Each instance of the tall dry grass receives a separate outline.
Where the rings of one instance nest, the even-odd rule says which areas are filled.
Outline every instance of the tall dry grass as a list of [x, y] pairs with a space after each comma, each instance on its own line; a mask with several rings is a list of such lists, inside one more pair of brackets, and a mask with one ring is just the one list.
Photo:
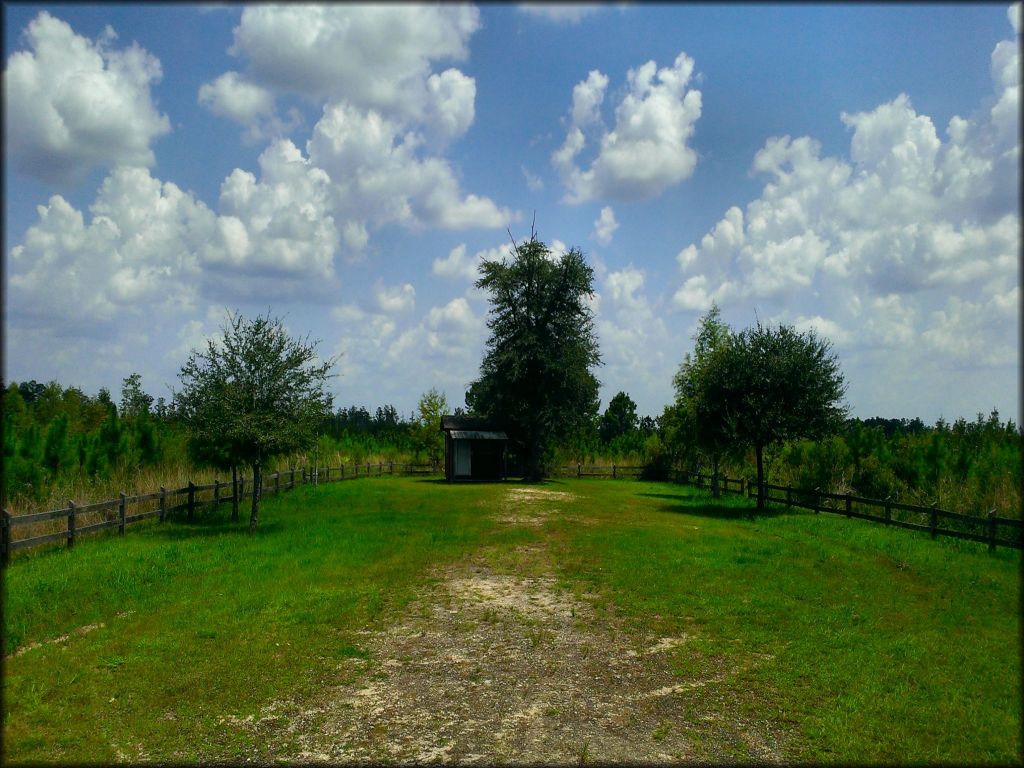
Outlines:
[[[122, 492], [130, 496], [158, 492], [161, 486], [169, 490], [186, 487], [190, 481], [201, 486], [217, 481], [230, 482], [230, 472], [199, 466], [185, 460], [167, 460], [151, 467], [127, 467], [119, 464], [105, 478], [91, 478], [82, 474], [62, 474], [52, 483], [47, 494], [37, 500], [25, 494], [14, 494], [8, 498], [6, 510], [13, 516], [64, 508], [72, 501], [79, 506], [117, 499]], [[356, 455], [341, 450], [316, 455], [316, 462], [319, 467], [351, 467], [355, 464], [377, 466], [382, 464], [386, 467], [390, 463], [414, 463], [414, 456], [396, 456], [392, 453], [360, 453]], [[297, 453], [289, 456], [276, 457], [264, 468], [265, 475], [294, 470], [298, 472], [314, 465], [313, 453]], [[239, 469], [239, 476], [251, 480], [251, 470]]]

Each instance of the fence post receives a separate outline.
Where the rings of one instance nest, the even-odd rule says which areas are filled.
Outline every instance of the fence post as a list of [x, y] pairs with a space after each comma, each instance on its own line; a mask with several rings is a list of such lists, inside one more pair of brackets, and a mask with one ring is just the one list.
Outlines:
[[740, 478], [740, 495], [744, 495], [745, 493], [745, 478]]
[[995, 508], [988, 510], [987, 516], [988, 536], [988, 549], [990, 552], [994, 552], [996, 548], [996, 533]]
[[214, 489], [214, 505], [219, 507], [220, 501], [220, 483], [219, 479], [215, 478]]
[[122, 491], [120, 494], [120, 498], [118, 511], [119, 519], [118, 534], [124, 536], [126, 509], [126, 494]]
[[73, 501], [69, 499], [69, 510], [67, 520], [67, 547], [71, 549], [74, 545], [76, 536], [76, 518], [75, 505]]
[[293, 468], [291, 471], [290, 486], [290, 488], [294, 489], [295, 485], [295, 471]]
[[820, 498], [818, 495], [820, 492], [820, 487], [815, 487], [814, 492], [815, 493], [814, 500], [814, 508], [815, 514], [819, 514], [821, 510], [820, 505]]
[[0, 565], [5, 566], [9, 563], [11, 547], [11, 516], [6, 509], [2, 509], [2, 514], [0, 534], [2, 534], [2, 540], [0, 540]]
[[192, 521], [194, 517], [195, 495], [195, 484], [190, 480], [188, 484], [187, 515], [187, 520]]
[[885, 500], [885, 525], [890, 525], [892, 516], [891, 495], [889, 495]]
[[613, 474], [612, 476], [614, 480], [616, 477], [616, 466], [613, 462]]
[[847, 517], [850, 518], [852, 510], [852, 502], [851, 495], [847, 492], [845, 500], [845, 512]]
[[937, 535], [937, 501], [931, 505], [930, 514], [930, 530], [931, 538], [935, 539]]
[[787, 485], [786, 490], [786, 503], [787, 509], [791, 508], [792, 504], [792, 496], [791, 498], [792, 487]]
[[166, 490], [164, 486], [160, 486], [160, 508], [159, 521], [164, 523], [166, 516]]
[[280, 490], [280, 471], [275, 473], [274, 492], [275, 494], [279, 494]]

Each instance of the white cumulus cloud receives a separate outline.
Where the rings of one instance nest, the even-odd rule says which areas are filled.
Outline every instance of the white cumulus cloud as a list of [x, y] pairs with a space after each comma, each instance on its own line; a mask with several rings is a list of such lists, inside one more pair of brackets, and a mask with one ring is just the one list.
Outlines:
[[601, 209], [598, 219], [594, 223], [594, 229], [592, 235], [597, 241], [603, 245], [608, 245], [611, 241], [615, 232], [618, 228], [619, 224], [615, 218], [613, 209], [610, 206], [606, 206]]
[[389, 287], [378, 281], [374, 288], [374, 297], [379, 308], [384, 312], [390, 314], [406, 312], [412, 309], [415, 305], [415, 289], [410, 283]]
[[725, 309], [755, 308], [803, 328], [815, 328], [846, 350], [914, 357], [931, 354], [930, 369], [967, 364], [1010, 365], [1018, 350], [1014, 310], [1019, 280], [1020, 228], [1020, 113], [1016, 106], [1020, 84], [1017, 48], [1003, 41], [992, 52], [993, 95], [970, 118], [952, 117], [943, 138], [929, 116], [918, 113], [905, 93], [867, 112], [840, 115], [851, 132], [849, 159], [822, 155], [820, 144], [809, 137], [771, 137], [754, 158], [753, 170], [770, 177], [760, 196], [742, 210], [735, 206], [697, 243], [689, 244], [679, 252], [680, 280], [672, 302], [678, 310], [703, 311], [715, 300]]
[[285, 139], [273, 143], [259, 157], [260, 177], [237, 168], [227, 177], [221, 186], [217, 237], [205, 254], [207, 264], [229, 274], [241, 270], [244, 275], [273, 278], [290, 277], [298, 279], [313, 276], [326, 279], [333, 275], [333, 264], [340, 238], [331, 210], [330, 179], [326, 172], [312, 165], [295, 145]]
[[573, 3], [523, 3], [518, 6], [520, 12], [558, 24], [576, 24], [586, 17], [602, 10], [604, 6], [597, 4]]
[[318, 103], [342, 99], [362, 108], [376, 110], [393, 119], [421, 121], [439, 141], [461, 136], [473, 121], [474, 79], [451, 67], [439, 73], [432, 71], [436, 62], [464, 60], [468, 55], [468, 40], [479, 27], [479, 11], [470, 5], [294, 5], [251, 5], [244, 9], [229, 52], [245, 61], [244, 81], [273, 94], [294, 94]]
[[[615, 125], [610, 131], [604, 128], [599, 111], [609, 79], [596, 69], [574, 88], [572, 109], [565, 143], [552, 154], [552, 163], [561, 175], [566, 189], [565, 201], [579, 203], [594, 199], [635, 200], [650, 198], [689, 177], [696, 167], [697, 154], [688, 144], [701, 113], [701, 92], [689, 86], [693, 76], [694, 60], [681, 52], [670, 67], [658, 68], [653, 60], [627, 72], [628, 90], [615, 109]], [[587, 134], [596, 132], [597, 155], [585, 171], [578, 163], [578, 158], [587, 146]]]
[[346, 217], [380, 226], [391, 222], [411, 226], [422, 225], [453, 229], [508, 226], [512, 213], [495, 205], [489, 198], [461, 192], [454, 170], [445, 158], [424, 154], [422, 139], [415, 133], [402, 133], [401, 125], [372, 110], [365, 111], [342, 102], [328, 105], [307, 146], [311, 162], [328, 172], [333, 182], [333, 192], [338, 212]]
[[109, 168], [122, 164], [150, 166], [155, 162], [151, 142], [170, 131], [169, 119], [155, 108], [149, 88], [163, 76], [159, 60], [134, 43], [126, 48], [114, 48], [115, 32], [109, 27], [95, 42], [75, 33], [67, 23], [42, 10], [23, 32], [29, 49], [15, 52], [9, 57], [4, 73], [4, 113], [7, 143], [5, 152], [20, 172], [48, 181], [74, 182], [95, 166]]
[[142, 167], [119, 167], [104, 181], [90, 210], [91, 221], [59, 195], [53, 196], [47, 205], [38, 207], [39, 220], [28, 229], [22, 244], [12, 248], [8, 262], [8, 319], [14, 324], [45, 328], [63, 334], [87, 333], [125, 313], [142, 318], [156, 312], [170, 310], [177, 312], [195, 305], [195, 292], [191, 284], [201, 277], [201, 252], [215, 232], [215, 215], [203, 204], [171, 183], [162, 183]]

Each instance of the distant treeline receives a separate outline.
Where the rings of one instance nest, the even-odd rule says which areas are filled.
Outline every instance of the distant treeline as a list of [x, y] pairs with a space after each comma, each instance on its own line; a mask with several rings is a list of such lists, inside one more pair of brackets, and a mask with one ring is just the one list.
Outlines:
[[[917, 503], [939, 502], [944, 508], [975, 512], [996, 508], [1000, 515], [1020, 517], [1022, 435], [1018, 427], [994, 411], [986, 416], [927, 425], [919, 419], [849, 419], [840, 434], [824, 440], [792, 442], [768, 455], [770, 482]], [[105, 388], [92, 397], [76, 387], [63, 388], [59, 383], [12, 382], [5, 387], [3, 409], [4, 447], [3, 479], [5, 504], [12, 500], [43, 502], [59, 487], [98, 486], [141, 470], [191, 466], [184, 427], [178, 422], [172, 402], [145, 394], [138, 373], [125, 378], [118, 404]], [[622, 391], [610, 400], [606, 410], [550, 456], [552, 464], [614, 463], [708, 470], [696, 448], [682, 443], [673, 432], [669, 410], [657, 417], [639, 416], [632, 398]], [[413, 413], [404, 418], [392, 404], [370, 409], [354, 405], [340, 408], [324, 421], [314, 453], [289, 458], [283, 463], [351, 463], [431, 460], [422, 422]], [[725, 457], [720, 471], [731, 476], [751, 476], [754, 457], [742, 454]]]

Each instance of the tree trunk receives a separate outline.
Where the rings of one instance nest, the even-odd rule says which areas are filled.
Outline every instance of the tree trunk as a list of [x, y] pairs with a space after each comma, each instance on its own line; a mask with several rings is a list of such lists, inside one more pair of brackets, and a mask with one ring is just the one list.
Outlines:
[[531, 482], [538, 482], [542, 480], [541, 454], [540, 447], [536, 442], [531, 441], [527, 447], [526, 463], [524, 480]]
[[262, 473], [261, 462], [257, 460], [253, 464], [253, 483], [251, 513], [249, 526], [250, 532], [254, 532], [258, 524], [258, 516], [262, 485]]
[[764, 468], [763, 465], [763, 446], [759, 443], [756, 447], [757, 479], [758, 486], [757, 505], [757, 509], [762, 512], [765, 508]]
[[237, 474], [237, 465], [232, 464], [232, 512], [231, 521], [237, 523], [239, 519], [239, 490]]

